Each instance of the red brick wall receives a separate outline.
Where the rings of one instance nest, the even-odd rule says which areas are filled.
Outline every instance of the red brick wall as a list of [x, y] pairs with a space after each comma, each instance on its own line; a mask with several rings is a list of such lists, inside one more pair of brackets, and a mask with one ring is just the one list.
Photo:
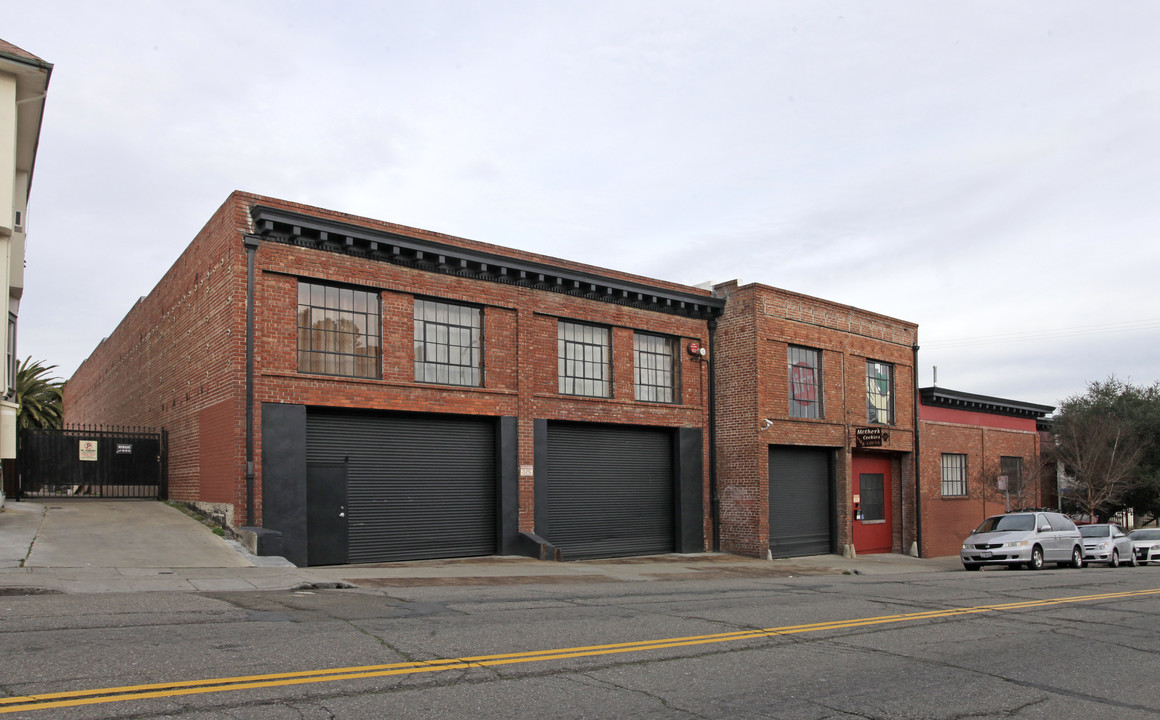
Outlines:
[[[1000, 457], [1021, 457], [1025, 490], [1021, 498], [1012, 492], [1012, 508], [1043, 505], [1040, 489], [1039, 435], [1035, 430], [1035, 421], [1029, 421], [1031, 430], [1015, 430], [978, 425], [970, 422], [954, 423], [922, 420], [920, 428], [922, 479], [922, 557], [933, 557], [958, 554], [963, 539], [987, 516], [1004, 512], [1006, 498], [996, 487], [996, 478], [999, 474]], [[942, 496], [941, 471], [943, 453], [967, 454], [967, 495], [962, 497], [946, 497]], [[976, 413], [963, 412], [962, 416], [965, 421], [973, 420]]]
[[[171, 498], [191, 501], [200, 499], [200, 466], [199, 415], [204, 409], [224, 403], [243, 408], [245, 260], [240, 237], [249, 224], [245, 206], [235, 194], [222, 205], [151, 292], [135, 304], [114, 331], [103, 340], [66, 383], [64, 394], [65, 422], [145, 426], [169, 430], [169, 481]], [[232, 447], [215, 440], [215, 466], [244, 473], [244, 457], [240, 444]], [[244, 432], [244, 416], [235, 412], [231, 418], [221, 417], [235, 438]], [[220, 497], [220, 487], [211, 494]]]
[[[887, 428], [890, 439], [877, 451], [891, 455], [894, 465], [894, 551], [905, 551], [915, 536], [913, 455], [914, 399], [913, 346], [916, 341], [917, 325], [839, 304], [765, 286], [728, 283], [716, 288], [729, 297], [716, 334], [718, 473], [723, 551], [763, 557], [769, 545], [768, 448], [774, 445], [798, 445], [835, 449], [839, 547], [851, 543], [852, 503], [850, 457], [856, 427], [867, 426], [866, 360], [884, 361], [894, 365], [894, 425]], [[789, 418], [788, 346], [792, 344], [822, 350], [824, 417], [816, 420]], [[763, 430], [766, 418], [772, 423]]]
[[234, 457], [234, 421], [237, 414], [235, 403], [227, 400], [199, 411], [197, 429], [199, 467], [198, 474], [200, 489], [197, 495], [202, 502], [233, 504], [237, 470]]
[[[261, 403], [270, 402], [373, 409], [519, 417], [521, 465], [533, 465], [533, 419], [707, 428], [707, 364], [681, 351], [681, 403], [670, 404], [636, 402], [633, 389], [633, 330], [673, 335], [683, 348], [689, 341], [708, 342], [706, 321], [524, 287], [437, 273], [265, 240], [256, 251], [255, 314], [255, 447], [261, 448]], [[66, 387], [66, 419], [70, 422], [132, 423], [166, 427], [170, 432], [171, 495], [178, 499], [215, 502], [227, 493], [217, 478], [232, 467], [232, 501], [236, 518], [245, 517], [244, 391], [245, 387], [245, 254], [242, 244], [252, 203], [502, 254], [708, 297], [705, 291], [452, 237], [237, 192], [231, 196], [163, 279], [80, 368]], [[379, 291], [382, 303], [382, 379], [338, 378], [297, 373], [297, 278], [353, 284]], [[478, 304], [484, 307], [485, 380], [483, 388], [459, 388], [416, 383], [413, 378], [413, 297], [417, 295]], [[557, 317], [599, 323], [612, 328], [613, 398], [597, 399], [562, 396], [556, 391]], [[521, 478], [521, 530], [533, 529], [533, 478]], [[205, 412], [227, 419], [228, 437], [198, 438]], [[258, 454], [255, 511], [260, 525], [261, 465]], [[216, 457], [206, 465], [198, 450], [213, 446]], [[708, 431], [703, 449], [707, 493]]]

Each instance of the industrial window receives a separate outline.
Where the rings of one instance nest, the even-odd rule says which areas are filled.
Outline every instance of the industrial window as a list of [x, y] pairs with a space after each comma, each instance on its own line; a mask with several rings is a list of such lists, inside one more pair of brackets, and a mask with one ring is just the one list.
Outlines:
[[679, 386], [678, 366], [675, 360], [675, 343], [672, 338], [642, 333], [634, 333], [634, 351], [635, 365], [634, 370], [635, 398], [639, 401], [673, 403]]
[[482, 386], [481, 324], [482, 314], [480, 308], [430, 300], [414, 299], [414, 367], [415, 381], [466, 386]]
[[823, 418], [821, 351], [795, 346], [789, 346], [788, 352], [789, 402], [790, 416], [797, 418]]
[[300, 281], [298, 287], [298, 372], [370, 378], [379, 378], [381, 374], [381, 318], [378, 292]]
[[611, 397], [611, 362], [610, 333], [608, 328], [559, 320], [558, 325], [558, 391], [562, 394], [604, 397]]
[[967, 495], [967, 455], [961, 454], [944, 453], [941, 457], [941, 495], [949, 497]]
[[893, 424], [894, 407], [893, 400], [893, 366], [889, 364], [875, 361], [867, 361], [867, 386], [868, 422], [872, 424]]
[[1022, 464], [1023, 460], [1021, 457], [1001, 456], [1000, 461], [1000, 474], [1007, 477], [1007, 488], [1013, 492], [1017, 492], [1022, 486]]
[[885, 520], [884, 474], [860, 474], [859, 482], [860, 488], [860, 507], [862, 514], [862, 522], [881, 522]]

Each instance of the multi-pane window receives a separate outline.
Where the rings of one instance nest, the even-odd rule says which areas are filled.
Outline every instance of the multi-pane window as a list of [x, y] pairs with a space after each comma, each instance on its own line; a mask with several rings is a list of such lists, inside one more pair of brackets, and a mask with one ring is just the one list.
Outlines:
[[300, 281], [298, 285], [298, 372], [370, 378], [379, 378], [381, 373], [381, 318], [378, 292]]
[[874, 424], [893, 424], [894, 407], [893, 402], [893, 366], [889, 364], [875, 361], [867, 361], [867, 388], [868, 422]]
[[677, 364], [675, 360], [675, 343], [672, 338], [635, 332], [634, 339], [634, 352], [635, 364], [634, 369], [635, 399], [641, 401], [672, 403], [676, 395], [678, 384]]
[[967, 455], [961, 454], [944, 453], [941, 457], [941, 495], [946, 496], [967, 496]]
[[1000, 474], [1007, 477], [1007, 486], [1011, 491], [1016, 492], [1022, 487], [1022, 463], [1023, 459], [1021, 457], [1001, 456], [1000, 461]]
[[821, 351], [802, 347], [790, 346], [788, 350], [788, 364], [790, 416], [797, 418], [823, 418]]
[[469, 386], [482, 386], [481, 315], [480, 308], [417, 298], [414, 301], [414, 368], [416, 381], [434, 383]]
[[610, 332], [608, 328], [559, 320], [558, 325], [558, 391], [562, 394], [604, 397], [611, 397], [611, 359]]

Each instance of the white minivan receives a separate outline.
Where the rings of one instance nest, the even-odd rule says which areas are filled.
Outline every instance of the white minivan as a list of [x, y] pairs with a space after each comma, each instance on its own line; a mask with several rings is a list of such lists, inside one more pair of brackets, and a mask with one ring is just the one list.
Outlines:
[[1005, 565], [1014, 569], [1024, 565], [1030, 569], [1039, 570], [1048, 562], [1056, 562], [1060, 567], [1067, 566], [1078, 568], [1083, 566], [1083, 542], [1080, 532], [1072, 521], [1060, 513], [1044, 511], [1029, 511], [990, 516], [963, 541], [959, 557], [966, 570], [976, 570], [985, 565]]

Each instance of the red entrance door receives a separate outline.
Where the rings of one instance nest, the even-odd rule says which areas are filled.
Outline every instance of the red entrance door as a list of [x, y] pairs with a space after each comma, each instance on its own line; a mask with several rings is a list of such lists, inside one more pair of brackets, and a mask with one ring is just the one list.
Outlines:
[[891, 508], [891, 462], [889, 457], [874, 455], [854, 455], [852, 460], [853, 476], [853, 492], [857, 509], [853, 523], [853, 538], [856, 553], [883, 553], [892, 551], [893, 526]]

